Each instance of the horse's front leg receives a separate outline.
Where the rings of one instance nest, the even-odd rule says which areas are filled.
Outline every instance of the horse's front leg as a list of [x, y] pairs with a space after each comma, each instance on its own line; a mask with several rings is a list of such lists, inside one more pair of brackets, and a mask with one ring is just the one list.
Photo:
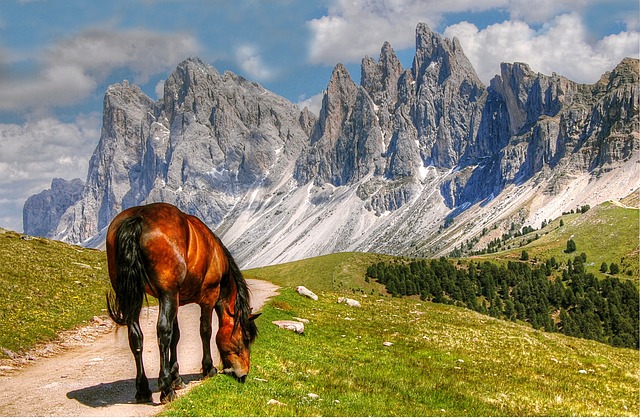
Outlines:
[[160, 400], [163, 404], [175, 399], [175, 392], [173, 386], [171, 354], [173, 342], [173, 333], [176, 326], [177, 318], [177, 299], [169, 295], [165, 295], [159, 299], [160, 304], [158, 321], [157, 326], [157, 332], [160, 355], [160, 371], [158, 381], [158, 385], [161, 393]]
[[152, 401], [152, 393], [150, 389], [148, 380], [144, 370], [142, 354], [143, 352], [143, 335], [138, 320], [137, 320], [128, 326], [128, 333], [129, 345], [134, 357], [136, 365], [136, 393], [135, 398], [137, 403], [148, 403]]
[[180, 332], [178, 324], [178, 320], [176, 316], [173, 328], [171, 345], [170, 350], [171, 377], [172, 381], [172, 385], [173, 389], [177, 390], [184, 389], [186, 386], [184, 382], [179, 373], [179, 366], [177, 358], [177, 347], [180, 337]]
[[213, 306], [202, 304], [201, 307], [200, 330], [200, 334], [202, 342], [203, 352], [202, 366], [203, 376], [206, 377], [216, 375], [218, 371], [213, 364], [211, 353], [212, 322]]

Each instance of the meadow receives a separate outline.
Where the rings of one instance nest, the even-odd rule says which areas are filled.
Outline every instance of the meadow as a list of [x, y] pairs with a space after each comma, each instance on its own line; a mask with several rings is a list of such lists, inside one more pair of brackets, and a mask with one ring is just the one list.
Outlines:
[[[608, 264], [617, 263], [620, 267], [621, 273], [618, 277], [633, 280], [637, 285], [640, 274], [640, 244], [638, 234], [640, 230], [640, 209], [632, 207], [623, 207], [611, 202], [606, 202], [580, 214], [568, 214], [553, 220], [544, 228], [516, 238], [512, 238], [504, 244], [512, 249], [496, 253], [473, 257], [491, 261], [502, 262], [520, 259], [523, 250], [527, 251], [530, 260], [537, 260], [544, 262], [552, 258], [563, 264], [581, 254], [586, 253], [588, 257], [585, 267], [586, 271], [600, 277], [606, 277], [599, 270], [603, 262]], [[576, 243], [576, 250], [571, 253], [566, 253], [567, 243], [570, 239]], [[540, 238], [534, 240], [535, 235]]]
[[0, 229], [0, 288], [2, 292], [0, 305], [0, 358], [16, 353], [21, 353], [31, 348], [37, 343], [55, 339], [59, 332], [90, 321], [94, 315], [105, 314], [105, 295], [109, 286], [105, 252], [70, 245], [60, 242], [26, 236], [13, 232]]
[[[281, 294], [268, 303], [258, 321], [260, 333], [252, 352], [252, 370], [246, 383], [240, 386], [225, 375], [210, 379], [167, 407], [161, 415], [174, 416], [221, 415], [226, 416], [364, 416], [560, 416], [637, 415], [640, 411], [640, 361], [637, 350], [614, 348], [597, 342], [537, 331], [526, 325], [496, 319], [459, 307], [423, 302], [415, 298], [390, 298], [379, 283], [363, 281], [370, 263], [390, 260], [389, 255], [342, 253], [246, 271], [245, 277], [269, 280], [282, 286]], [[295, 318], [309, 319], [303, 335], [279, 329], [271, 321]], [[294, 290], [297, 285], [305, 285], [319, 295], [319, 301], [313, 301], [297, 294]], [[341, 295], [355, 298], [363, 305], [360, 309], [337, 303]]]
[[[335, 416], [559, 416], [636, 415], [640, 412], [638, 380], [640, 376], [637, 350], [618, 349], [595, 342], [536, 331], [528, 327], [487, 317], [462, 308], [398, 298], [358, 297], [363, 307], [357, 309], [336, 302], [341, 293], [318, 291], [318, 302], [299, 296], [292, 288], [284, 287], [279, 296], [266, 306], [257, 322], [261, 333], [252, 350], [252, 370], [246, 383], [242, 386], [227, 376], [218, 376], [208, 380], [167, 407], [161, 416], [308, 416], [312, 415]], [[276, 328], [271, 321], [301, 317], [309, 320], [303, 335]], [[313, 290], [313, 283], [305, 282]]]

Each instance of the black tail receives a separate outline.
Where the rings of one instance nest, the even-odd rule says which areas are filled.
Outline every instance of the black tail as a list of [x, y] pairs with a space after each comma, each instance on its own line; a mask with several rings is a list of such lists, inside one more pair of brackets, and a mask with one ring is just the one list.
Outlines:
[[254, 321], [250, 320], [251, 312], [249, 290], [245, 280], [239, 268], [227, 248], [223, 246], [224, 250], [229, 262], [229, 274], [234, 281], [236, 286], [236, 292], [234, 328], [240, 325], [242, 326], [243, 336], [247, 344], [251, 344], [257, 336], [258, 331]]
[[107, 305], [108, 313], [115, 323], [122, 325], [129, 325], [138, 319], [145, 295], [145, 284], [149, 282], [139, 244], [140, 237], [142, 232], [142, 217], [136, 216], [127, 219], [120, 225], [116, 235], [115, 247], [116, 277], [114, 288], [115, 292], [110, 292], [107, 296]]

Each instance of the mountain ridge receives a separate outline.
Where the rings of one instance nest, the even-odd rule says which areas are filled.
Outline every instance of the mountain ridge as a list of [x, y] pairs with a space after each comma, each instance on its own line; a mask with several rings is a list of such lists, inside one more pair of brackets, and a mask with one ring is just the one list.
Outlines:
[[[105, 94], [103, 128], [80, 199], [46, 227], [49, 237], [91, 246], [100, 245], [101, 233], [118, 211], [143, 202], [166, 201], [202, 218], [224, 241], [244, 267], [253, 267], [339, 251], [372, 251], [412, 255], [440, 255], [488, 225], [518, 223], [535, 224], [578, 205], [622, 198], [638, 187], [640, 130], [637, 59], [626, 59], [593, 85], [577, 84], [559, 75], [536, 74], [524, 63], [504, 64], [489, 86], [483, 86], [457, 40], [445, 39], [420, 23], [416, 29], [416, 53], [411, 68], [403, 69], [389, 42], [382, 45], [378, 62], [366, 56], [362, 61], [360, 86], [355, 84], [346, 68], [338, 63], [331, 75], [318, 117], [230, 71], [223, 74], [194, 57], [182, 62], [166, 81], [163, 98], [155, 102], [127, 83], [110, 86]], [[36, 198], [24, 206], [26, 234], [32, 232], [31, 214], [43, 211]], [[453, 227], [442, 229], [446, 219], [453, 220]]]

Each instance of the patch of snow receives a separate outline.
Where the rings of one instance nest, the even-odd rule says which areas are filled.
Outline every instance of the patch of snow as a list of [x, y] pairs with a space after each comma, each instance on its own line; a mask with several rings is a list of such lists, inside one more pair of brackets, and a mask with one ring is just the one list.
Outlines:
[[427, 167], [423, 165], [424, 166], [419, 167], [419, 176], [421, 181], [424, 181], [426, 178], [430, 170], [430, 167]]

